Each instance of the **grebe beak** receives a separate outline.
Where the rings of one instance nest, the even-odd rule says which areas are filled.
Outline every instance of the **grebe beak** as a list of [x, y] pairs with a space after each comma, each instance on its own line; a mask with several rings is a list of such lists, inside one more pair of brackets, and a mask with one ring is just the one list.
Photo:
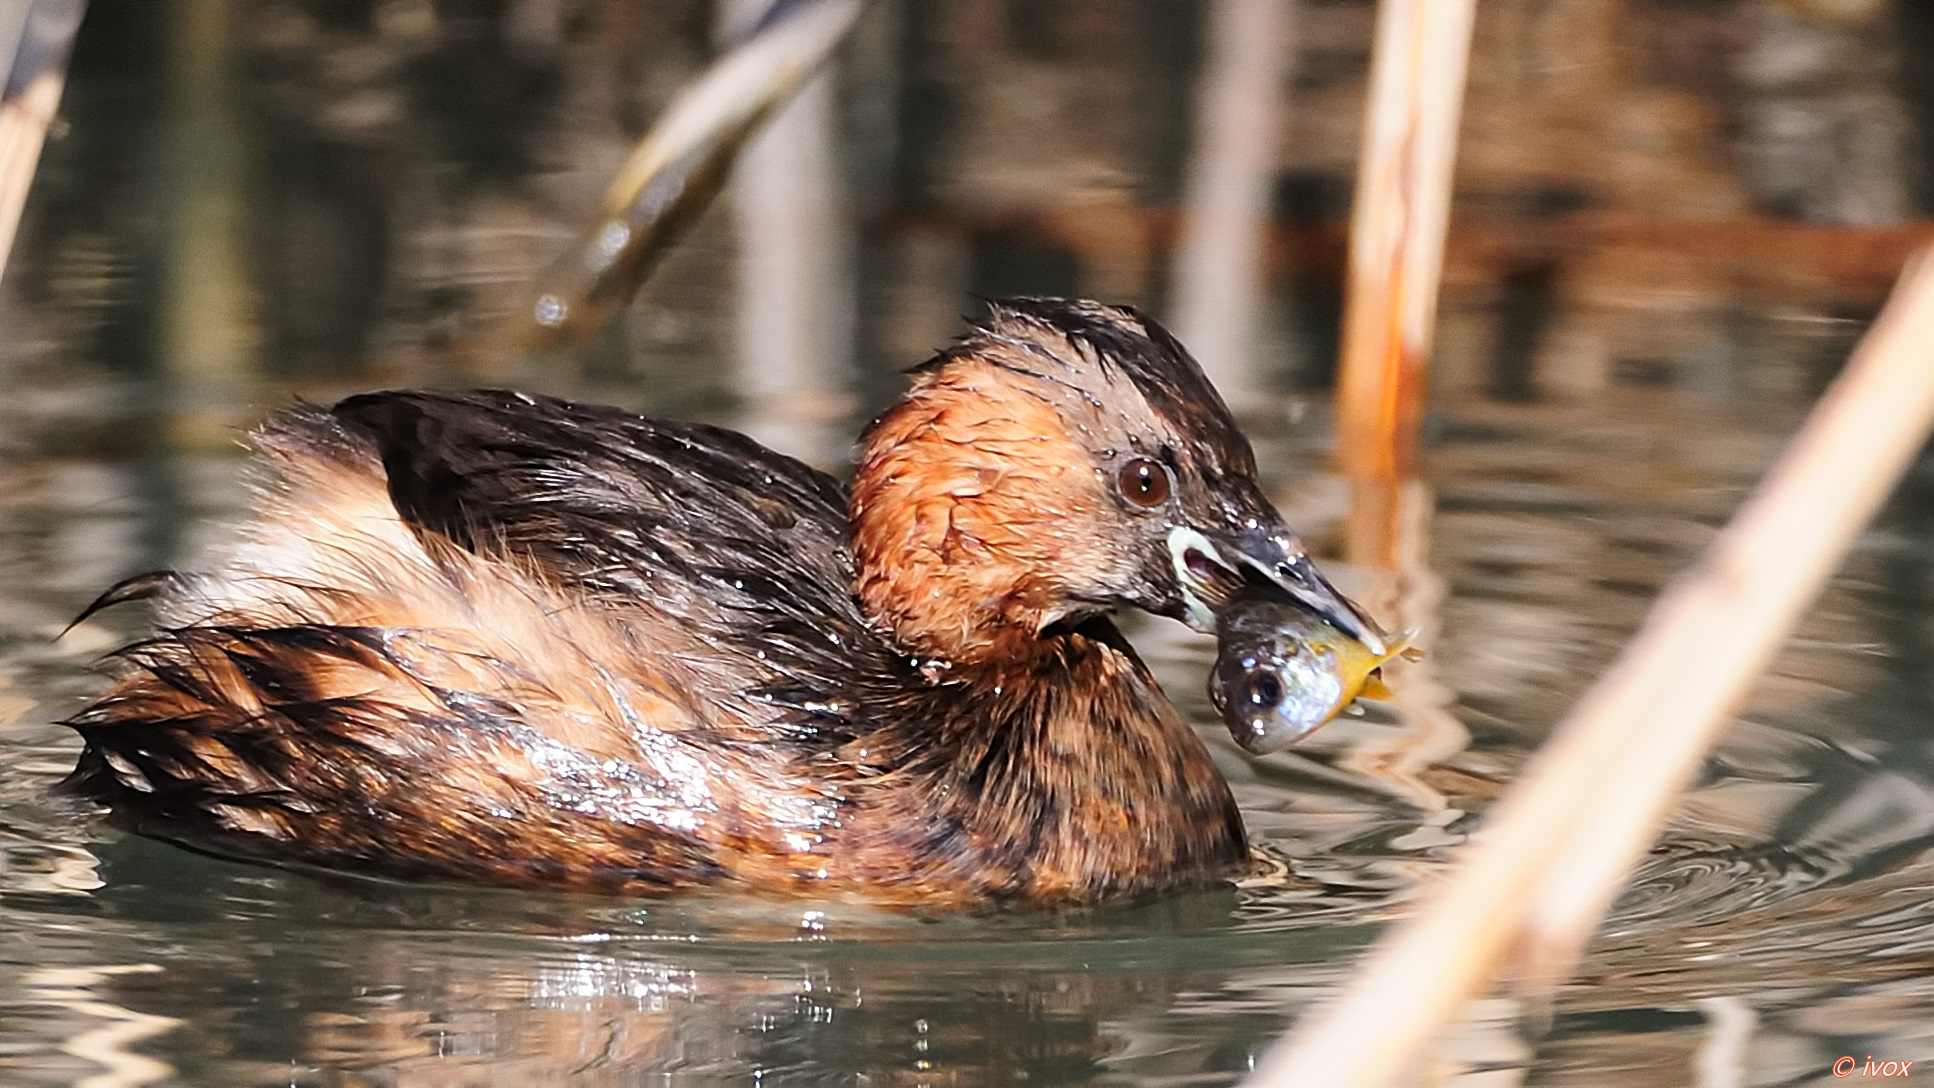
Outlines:
[[1385, 656], [1389, 650], [1379, 626], [1330, 584], [1305, 553], [1298, 538], [1283, 527], [1261, 525], [1231, 535], [1218, 543], [1193, 528], [1178, 526], [1169, 533], [1168, 546], [1185, 603], [1186, 619], [1200, 631], [1214, 632], [1216, 614], [1235, 591], [1255, 574], [1359, 643], [1372, 655]]

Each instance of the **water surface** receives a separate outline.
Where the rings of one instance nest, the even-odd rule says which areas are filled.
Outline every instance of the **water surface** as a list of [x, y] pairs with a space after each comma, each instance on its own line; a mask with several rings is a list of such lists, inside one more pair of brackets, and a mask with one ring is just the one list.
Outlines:
[[[646, 902], [400, 884], [226, 862], [120, 834], [53, 792], [79, 745], [57, 722], [105, 684], [98, 656], [142, 629], [136, 608], [60, 631], [101, 588], [134, 571], [196, 563], [244, 509], [243, 429], [287, 402], [385, 385], [507, 383], [736, 426], [837, 471], [860, 422], [990, 294], [1083, 293], [1163, 310], [1192, 140], [1189, 94], [1214, 53], [1197, 3], [882, 4], [868, 16], [817, 108], [821, 164], [772, 219], [728, 196], [607, 336], [565, 360], [519, 361], [498, 348], [518, 292], [569, 236], [625, 147], [710, 50], [703, 4], [98, 3], [90, 18], [0, 304], [0, 1080], [12, 1084], [1222, 1084], [1236, 1080], [1287, 1019], [1331, 991], [1360, 949], [1440, 865], [1551, 726], [1734, 509], [1863, 329], [1920, 210], [1918, 18], [1878, 5], [1485, 5], [1425, 461], [1400, 578], [1342, 564], [1347, 495], [1325, 471], [1341, 226], [1371, 7], [1351, 0], [1299, 4], [1252, 344], [1217, 372], [1252, 392], [1240, 404], [1279, 503], [1335, 572], [1388, 618], [1424, 624], [1431, 655], [1409, 702], [1338, 722], [1293, 753], [1251, 759], [1228, 742], [1202, 693], [1210, 646], [1171, 623], [1137, 622], [1130, 633], [1215, 752], [1276, 875], [1249, 885], [1073, 914], [912, 918], [840, 903], [754, 904], [713, 896]], [[1537, 1037], [1512, 1000], [1484, 1002], [1439, 1050], [1439, 1072], [1470, 1084], [1825, 1084], [1837, 1056], [1934, 1060], [1934, 742], [1928, 729], [1934, 619], [1934, 466], [1923, 461], [1826, 591], [1701, 776]], [[805, 335], [746, 294], [773, 252], [817, 262]], [[1831, 134], [1841, 152], [1806, 167], [1795, 131]]]

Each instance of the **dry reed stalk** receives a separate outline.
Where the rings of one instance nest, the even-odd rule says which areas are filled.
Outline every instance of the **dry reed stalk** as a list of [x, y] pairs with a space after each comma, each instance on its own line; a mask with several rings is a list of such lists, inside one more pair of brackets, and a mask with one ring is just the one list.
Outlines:
[[1516, 953], [1520, 977], [1551, 982], [1567, 969], [1751, 683], [1928, 435], [1934, 412], [1934, 265], [1923, 253], [1910, 264], [1887, 307], [1783, 455], [1695, 569], [1665, 592], [1623, 654], [1583, 698], [1493, 811], [1485, 827], [1464, 851], [1456, 875], [1412, 916], [1377, 942], [1345, 991], [1272, 1048], [1248, 1083], [1255, 1086], [1318, 1085], [1361, 1088], [1383, 1085], [1411, 1067], [1441, 1026]]
[[1353, 205], [1345, 313], [1337, 392], [1339, 448], [1344, 472], [1354, 480], [1399, 478], [1409, 475], [1414, 456], [1450, 208], [1452, 179], [1474, 16], [1475, 0], [1383, 0], [1379, 9], [1362, 154]]
[[0, 275], [4, 275], [5, 265], [34, 174], [45, 135], [54, 118], [63, 82], [59, 72], [42, 74], [17, 97], [0, 102]]
[[789, 8], [716, 61], [680, 92], [634, 149], [606, 191], [603, 205], [580, 238], [542, 275], [513, 320], [509, 340], [552, 350], [589, 341], [629, 302], [666, 253], [692, 227], [724, 185], [741, 149], [835, 52], [865, 7], [865, 0], [816, 0]]
[[42, 0], [26, 8], [0, 62], [0, 147], [0, 277], [4, 273], [22, 211], [35, 174], [45, 137], [55, 119], [64, 81], [67, 54], [85, 6], [80, 0]]
[[[1370, 602], [1375, 614], [1428, 640], [1437, 626], [1441, 583], [1427, 567], [1429, 493], [1412, 478], [1450, 209], [1457, 140], [1474, 20], [1475, 0], [1382, 0], [1379, 10], [1362, 149], [1349, 237], [1346, 305], [1337, 391], [1340, 466], [1352, 485], [1345, 554], [1350, 563], [1380, 572]], [[1389, 782], [1439, 822], [1457, 816], [1417, 772], [1468, 743], [1469, 733], [1449, 709], [1449, 690], [1434, 680], [1429, 662], [1398, 662], [1386, 674], [1399, 692], [1393, 708], [1406, 728], [1398, 741], [1357, 746], [1341, 765]]]

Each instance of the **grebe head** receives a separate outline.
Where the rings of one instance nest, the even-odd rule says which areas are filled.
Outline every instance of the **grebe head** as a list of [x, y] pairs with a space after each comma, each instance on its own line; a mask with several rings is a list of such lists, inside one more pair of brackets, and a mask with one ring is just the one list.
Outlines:
[[986, 323], [915, 371], [913, 388], [867, 430], [850, 499], [860, 597], [876, 620], [889, 625], [905, 649], [955, 662], [1014, 653], [1013, 642], [1118, 606], [1135, 606], [1212, 632], [1216, 613], [1244, 584], [1272, 584], [1378, 654], [1384, 649], [1375, 627], [1326, 581], [1261, 492], [1252, 450], [1223, 402], [1186, 350], [1155, 322], [1133, 309], [1057, 299], [1020, 299], [996, 303]]

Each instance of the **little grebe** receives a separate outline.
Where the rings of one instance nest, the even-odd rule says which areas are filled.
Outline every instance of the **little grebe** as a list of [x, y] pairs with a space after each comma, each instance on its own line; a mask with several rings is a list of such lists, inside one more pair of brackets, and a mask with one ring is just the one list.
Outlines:
[[129, 578], [90, 607], [157, 598], [161, 633], [120, 652], [131, 671], [70, 723], [87, 742], [70, 783], [140, 832], [219, 852], [394, 874], [631, 892], [710, 884], [860, 896], [905, 905], [1085, 902], [1222, 879], [1247, 856], [1239, 812], [1207, 753], [1105, 614], [1130, 605], [1213, 629], [1215, 611], [1245, 583], [1273, 585], [1380, 654], [1376, 629], [1320, 576], [1257, 486], [1252, 451], [1198, 366], [1164, 330], [1132, 309], [1031, 298], [997, 304], [985, 325], [913, 372], [913, 387], [866, 431], [850, 496], [834, 479], [730, 431], [509, 392], [380, 392], [280, 413], [253, 436], [273, 474], [238, 540], [214, 571]]

